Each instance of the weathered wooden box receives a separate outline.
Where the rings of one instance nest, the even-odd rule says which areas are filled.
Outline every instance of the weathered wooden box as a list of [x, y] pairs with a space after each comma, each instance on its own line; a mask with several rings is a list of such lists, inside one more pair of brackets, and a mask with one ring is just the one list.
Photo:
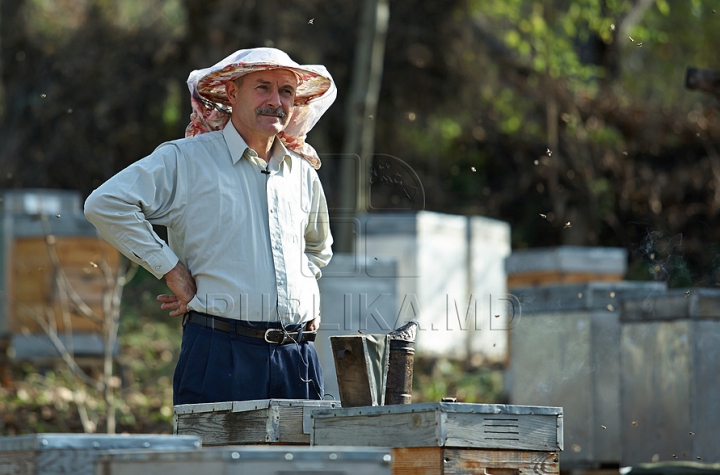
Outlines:
[[479, 474], [488, 475], [559, 475], [559, 457], [557, 452], [479, 449], [470, 449], [435, 447], [415, 447], [411, 448], [393, 448], [393, 475], [475, 475]]
[[159, 451], [180, 450], [186, 453], [197, 451], [202, 447], [199, 437], [184, 436], [72, 434], [39, 434], [11, 437], [0, 437], [0, 475], [91, 475], [95, 473], [94, 464], [96, 458], [107, 451], [115, 449], [151, 450]]
[[649, 462], [700, 461], [716, 464], [720, 462], [720, 324], [720, 291], [716, 289], [682, 289], [649, 298], [624, 301], [621, 313], [621, 419], [622, 467]]
[[563, 408], [565, 418], [564, 437], [566, 449], [563, 455], [563, 469], [568, 470], [619, 466], [621, 457], [620, 390], [620, 308], [624, 300], [662, 295], [666, 292], [666, 284], [659, 282], [594, 282], [580, 285], [559, 285], [514, 289], [513, 294], [520, 300], [522, 316], [518, 324], [510, 330], [511, 356], [506, 378], [510, 403], [522, 405], [558, 406]]
[[395, 448], [426, 447], [500, 449], [531, 451], [555, 451], [563, 449], [563, 425], [562, 408], [458, 403], [421, 403], [414, 404], [318, 410], [312, 413], [312, 445], [352, 445], [390, 447]]
[[0, 190], [0, 290], [0, 345], [7, 347], [0, 357], [4, 357], [6, 353], [16, 360], [54, 359], [60, 356], [55, 346], [37, 320], [49, 320], [56, 329], [63, 344], [72, 346], [75, 356], [92, 358], [103, 355], [104, 347], [100, 323], [85, 316], [72, 305], [67, 310], [65, 301], [66, 295], [58, 286], [59, 274], [95, 315], [103, 316], [103, 294], [107, 283], [102, 271], [105, 265], [113, 276], [121, 263], [119, 251], [98, 237], [96, 229], [83, 215], [81, 197], [78, 191], [42, 189]]
[[193, 435], [201, 437], [204, 446], [245, 444], [286, 444], [309, 445], [312, 422], [310, 417], [312, 411], [319, 409], [332, 409], [340, 406], [339, 401], [294, 400], [290, 399], [268, 399], [264, 400], [220, 402], [221, 403], [177, 405], [174, 409], [174, 433], [180, 435]]
[[354, 447], [316, 447], [244, 446], [236, 447], [209, 448], [198, 452], [156, 452], [152, 451], [134, 452], [120, 451], [104, 455], [98, 459], [95, 474], [100, 475], [158, 475], [162, 474], [183, 475], [286, 475], [294, 474], [337, 475], [391, 475], [392, 457], [390, 449]]

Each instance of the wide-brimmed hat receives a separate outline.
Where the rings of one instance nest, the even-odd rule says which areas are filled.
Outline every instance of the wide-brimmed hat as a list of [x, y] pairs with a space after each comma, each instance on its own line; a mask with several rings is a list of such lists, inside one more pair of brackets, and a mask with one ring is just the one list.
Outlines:
[[320, 97], [332, 87], [332, 79], [325, 76], [313, 66], [302, 66], [295, 62], [283, 51], [273, 48], [256, 48], [237, 51], [210, 68], [197, 71], [201, 77], [198, 81], [197, 88], [200, 95], [211, 101], [229, 106], [225, 88], [227, 82], [249, 73], [265, 70], [280, 69], [291, 70], [298, 78], [298, 84], [296, 90], [295, 105], [304, 104], [315, 98]]
[[292, 60], [285, 52], [274, 48], [254, 48], [237, 51], [211, 67], [191, 72], [187, 81], [191, 96], [193, 110], [191, 121], [186, 130], [186, 137], [223, 128], [229, 120], [231, 111], [225, 88], [226, 83], [249, 73], [266, 70], [283, 69], [293, 72], [298, 79], [292, 117], [285, 130], [278, 135], [285, 145], [308, 160], [315, 168], [319, 168], [320, 162], [314, 149], [304, 141], [307, 134], [335, 100], [337, 93], [333, 79], [325, 67], [320, 65], [301, 65]]

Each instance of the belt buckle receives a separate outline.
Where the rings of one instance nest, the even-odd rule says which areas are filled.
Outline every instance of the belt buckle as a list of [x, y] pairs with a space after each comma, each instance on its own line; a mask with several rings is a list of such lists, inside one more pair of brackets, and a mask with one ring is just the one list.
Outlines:
[[[273, 328], [268, 328], [265, 333], [264, 338], [267, 343], [280, 344], [284, 344], [286, 340], [286, 336], [282, 330]], [[271, 332], [278, 332], [282, 334], [282, 341], [280, 342], [269, 339], [269, 334], [270, 336]]]

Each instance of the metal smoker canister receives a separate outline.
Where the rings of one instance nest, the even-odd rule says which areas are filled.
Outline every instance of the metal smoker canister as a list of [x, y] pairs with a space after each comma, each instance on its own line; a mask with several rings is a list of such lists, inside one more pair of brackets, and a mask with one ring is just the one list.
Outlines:
[[385, 398], [385, 405], [404, 404], [410, 404], [412, 401], [412, 387], [414, 356], [414, 343], [416, 332], [417, 322], [411, 322], [406, 325], [390, 333], [390, 349]]

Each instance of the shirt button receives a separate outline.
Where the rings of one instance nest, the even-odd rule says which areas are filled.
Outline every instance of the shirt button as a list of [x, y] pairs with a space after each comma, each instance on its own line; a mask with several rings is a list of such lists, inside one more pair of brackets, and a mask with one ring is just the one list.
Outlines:
[[160, 266], [156, 266], [155, 269], [156, 270], [158, 271], [162, 268]]

